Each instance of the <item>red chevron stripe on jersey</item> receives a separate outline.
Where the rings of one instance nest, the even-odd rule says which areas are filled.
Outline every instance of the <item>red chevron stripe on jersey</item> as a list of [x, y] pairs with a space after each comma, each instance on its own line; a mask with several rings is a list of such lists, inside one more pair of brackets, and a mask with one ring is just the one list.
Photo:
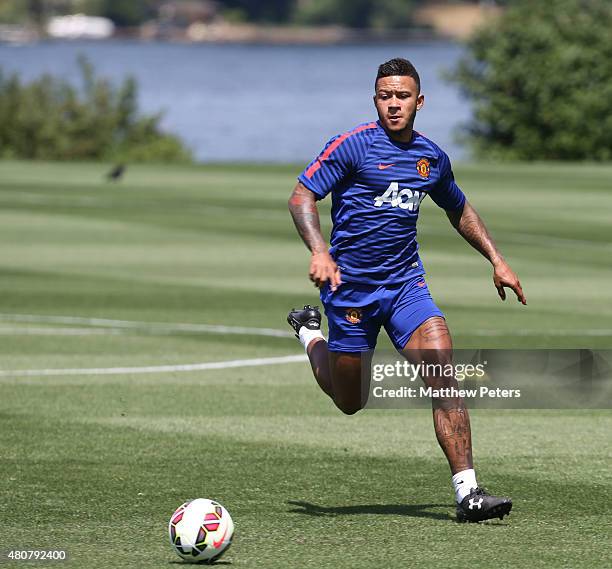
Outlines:
[[362, 131], [368, 129], [377, 128], [377, 122], [372, 122], [365, 125], [362, 125], [353, 130], [346, 133], [340, 136], [336, 139], [330, 145], [305, 172], [305, 175], [309, 180], [321, 166], [323, 161], [327, 160], [332, 153], [349, 137]]

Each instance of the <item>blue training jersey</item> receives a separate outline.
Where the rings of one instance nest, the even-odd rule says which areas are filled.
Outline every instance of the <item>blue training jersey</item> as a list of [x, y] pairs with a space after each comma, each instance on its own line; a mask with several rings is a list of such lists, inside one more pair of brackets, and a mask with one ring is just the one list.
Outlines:
[[416, 228], [420, 203], [428, 194], [439, 207], [448, 210], [458, 210], [464, 206], [465, 196], [455, 182], [449, 158], [436, 144], [415, 131], [410, 143], [393, 142], [378, 121], [363, 124], [330, 140], [317, 158], [311, 162], [297, 179], [320, 199], [332, 192], [332, 228], [330, 253], [340, 267], [343, 281], [371, 284], [388, 284], [406, 281], [425, 272], [418, 254]]

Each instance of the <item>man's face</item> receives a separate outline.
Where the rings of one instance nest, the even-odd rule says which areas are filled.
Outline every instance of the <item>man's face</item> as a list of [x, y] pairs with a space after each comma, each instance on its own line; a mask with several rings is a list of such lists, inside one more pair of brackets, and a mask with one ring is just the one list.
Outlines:
[[401, 135], [403, 131], [412, 129], [416, 113], [423, 106], [424, 98], [418, 91], [417, 82], [410, 76], [391, 76], [381, 78], [377, 81], [374, 102], [382, 125], [389, 133]]

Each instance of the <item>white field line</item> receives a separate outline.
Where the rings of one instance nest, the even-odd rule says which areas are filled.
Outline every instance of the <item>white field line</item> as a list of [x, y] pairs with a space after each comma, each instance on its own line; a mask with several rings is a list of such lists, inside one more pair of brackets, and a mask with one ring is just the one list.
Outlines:
[[60, 376], [71, 375], [105, 375], [138, 374], [202, 371], [220, 369], [274, 365], [309, 361], [305, 354], [276, 357], [235, 360], [189, 364], [130, 367], [92, 368], [47, 369], [13, 370], [0, 370], [0, 377]]
[[13, 327], [9, 326], [0, 326], [0, 336], [34, 335], [63, 336], [79, 336], [102, 335], [124, 335], [128, 332], [124, 329], [100, 328], [66, 327], [43, 327], [17, 326]]
[[612, 336], [612, 329], [562, 329], [540, 330], [531, 330], [527, 329], [521, 330], [509, 330], [487, 329], [477, 329], [475, 330], [463, 330], [455, 332], [459, 335], [488, 336], [523, 336], [527, 337], [540, 336], [582, 336], [603, 337]]
[[[20, 334], [25, 335], [75, 335], [118, 335], [127, 333], [131, 330], [153, 333], [164, 333], [179, 332], [229, 334], [291, 338], [295, 336], [292, 332], [277, 329], [216, 325], [188, 323], [163, 323], [68, 316], [55, 316], [0, 313], [0, 321], [19, 323], [42, 323], [71, 325], [75, 324], [88, 325], [92, 328], [74, 327], [0, 327], [0, 335]], [[529, 337], [538, 336], [574, 336], [603, 337], [612, 336], [612, 328], [577, 328], [575, 329], [519, 329], [515, 330], [493, 329], [451, 329], [456, 335], [471, 336], [525, 336]]]
[[[488, 329], [466, 330], [455, 329], [451, 331], [457, 336], [494, 337], [512, 336], [517, 337], [573, 337], [577, 336], [594, 337], [612, 337], [612, 329], [585, 329], [527, 330], [502, 330]], [[119, 336], [129, 334], [131, 330], [120, 328], [80, 328], [48, 327], [44, 328], [32, 327], [12, 327], [0, 326], [0, 336], [97, 336], [112, 335]]]
[[0, 314], [0, 321], [19, 323], [44, 323], [73, 325], [74, 324], [105, 328], [132, 329], [154, 332], [196, 332], [261, 336], [280, 337], [294, 337], [294, 334], [288, 331], [268, 328], [264, 328], [233, 326], [187, 323], [167, 323], [91, 318], [71, 316], [53, 316], [22, 314]]

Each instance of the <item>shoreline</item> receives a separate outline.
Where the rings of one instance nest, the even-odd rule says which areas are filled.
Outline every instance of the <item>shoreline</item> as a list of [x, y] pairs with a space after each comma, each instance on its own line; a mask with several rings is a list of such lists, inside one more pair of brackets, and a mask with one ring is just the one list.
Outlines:
[[32, 23], [10, 24], [0, 24], [0, 43], [19, 44], [34, 43], [48, 39], [63, 40], [81, 40], [110, 41], [119, 39], [168, 41], [180, 43], [236, 44], [289, 45], [326, 45], [408, 43], [419, 41], [460, 41], [468, 39], [477, 28], [495, 20], [503, 13], [503, 9], [495, 6], [483, 5], [448, 4], [428, 5], [415, 9], [411, 27], [400, 29], [351, 28], [340, 25], [308, 26], [287, 23], [279, 24], [231, 23], [217, 16], [208, 21], [196, 20], [182, 25], [174, 20], [152, 20], [133, 27], [113, 28], [112, 22], [108, 19], [109, 30], [101, 34], [95, 26], [82, 24], [78, 30], [69, 27], [53, 38], [46, 32], [44, 26], [37, 26]]
[[187, 44], [202, 45], [269, 45], [288, 46], [377, 45], [407, 43], [433, 43], [440, 42], [457, 43], [457, 38], [444, 34], [439, 34], [428, 28], [413, 28], [388, 31], [346, 28], [335, 26], [311, 28], [290, 26], [244, 26], [207, 26], [197, 27], [195, 31], [190, 28], [170, 28], [148, 27], [119, 29], [110, 37], [101, 39], [86, 37], [63, 38], [53, 37], [31, 30], [26, 33], [4, 35], [0, 33], [0, 46], [16, 46], [46, 43], [86, 42], [97, 43], [118, 42]]

